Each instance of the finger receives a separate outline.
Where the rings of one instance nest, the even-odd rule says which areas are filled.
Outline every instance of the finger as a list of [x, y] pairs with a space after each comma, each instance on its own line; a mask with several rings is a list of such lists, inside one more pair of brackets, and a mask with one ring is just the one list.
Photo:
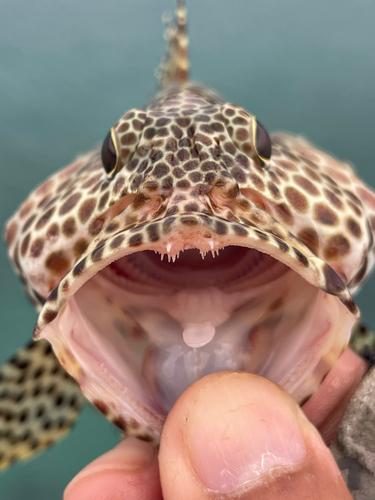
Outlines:
[[273, 500], [277, 499], [300, 500], [347, 500], [351, 498], [333, 458], [317, 432], [291, 397], [273, 383], [255, 375], [236, 372], [224, 372], [206, 377], [193, 384], [179, 399], [168, 416], [163, 432], [159, 460], [162, 489], [165, 500], [210, 500], [223, 498], [223, 494], [243, 500]]
[[162, 500], [156, 450], [146, 443], [133, 438], [128, 438], [120, 443], [112, 450], [103, 455], [83, 469], [68, 485], [64, 494], [64, 500], [83, 500], [87, 499], [94, 500]]
[[307, 417], [317, 428], [322, 436], [326, 444], [330, 444], [334, 439], [340, 423], [343, 417], [351, 398], [360, 383], [368, 368], [368, 363], [348, 348], [343, 353], [325, 379], [319, 389], [308, 401], [302, 408]]

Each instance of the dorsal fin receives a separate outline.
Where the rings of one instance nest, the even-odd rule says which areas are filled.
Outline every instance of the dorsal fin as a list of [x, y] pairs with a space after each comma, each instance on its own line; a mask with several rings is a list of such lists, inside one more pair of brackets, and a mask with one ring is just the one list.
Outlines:
[[169, 14], [163, 15], [163, 20], [166, 25], [165, 36], [167, 43], [166, 54], [159, 65], [157, 78], [160, 86], [165, 87], [169, 85], [187, 82], [189, 78], [188, 38], [187, 27], [187, 9], [185, 4], [185, 0], [176, 0], [176, 6], [175, 17]]

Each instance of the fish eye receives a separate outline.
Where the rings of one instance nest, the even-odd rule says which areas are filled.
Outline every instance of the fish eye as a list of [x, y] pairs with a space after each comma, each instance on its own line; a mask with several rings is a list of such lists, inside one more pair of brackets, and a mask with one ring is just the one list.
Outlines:
[[272, 145], [270, 137], [267, 131], [263, 125], [256, 119], [254, 119], [254, 144], [257, 155], [263, 167], [266, 162], [270, 160], [272, 152]]
[[103, 142], [101, 153], [101, 157], [103, 166], [105, 170], [108, 175], [113, 175], [117, 169], [118, 161], [118, 155], [116, 147], [112, 135], [113, 131], [111, 129], [105, 138]]

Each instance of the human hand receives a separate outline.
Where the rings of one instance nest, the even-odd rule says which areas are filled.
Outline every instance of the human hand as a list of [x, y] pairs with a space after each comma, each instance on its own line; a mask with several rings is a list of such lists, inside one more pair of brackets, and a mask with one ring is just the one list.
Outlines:
[[[67, 487], [63, 500], [210, 500], [226, 498], [268, 500], [347, 500], [351, 498], [332, 455], [316, 429], [289, 395], [273, 383], [254, 375], [236, 372], [224, 372], [205, 377], [194, 384], [181, 396], [169, 414], [163, 431], [159, 455], [149, 444], [132, 438], [127, 439], [82, 470]], [[366, 363], [348, 349], [327, 377], [319, 390], [304, 407], [304, 412], [320, 431], [326, 442], [332, 440], [348, 402], [366, 370]]]

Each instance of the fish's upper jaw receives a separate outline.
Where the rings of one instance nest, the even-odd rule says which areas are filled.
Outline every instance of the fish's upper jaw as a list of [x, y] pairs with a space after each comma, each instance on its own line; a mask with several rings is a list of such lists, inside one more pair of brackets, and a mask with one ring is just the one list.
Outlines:
[[[199, 200], [210, 192], [208, 212], [226, 220], [236, 220], [237, 212], [233, 207], [240, 199], [245, 212], [247, 197], [258, 209], [258, 213], [267, 212], [316, 255], [334, 269], [351, 290], [356, 290], [372, 268], [374, 261], [375, 196], [355, 175], [350, 167], [330, 157], [302, 138], [279, 133], [271, 135], [272, 153], [267, 163], [263, 162], [268, 139], [255, 117], [237, 106], [226, 103], [214, 92], [198, 84], [188, 83], [167, 88], [156, 96], [146, 110], [134, 109], [128, 112], [112, 127], [111, 137], [119, 157], [114, 160], [110, 150], [102, 157], [97, 149], [83, 156], [36, 188], [9, 222], [6, 235], [10, 255], [34, 302], [41, 302], [84, 254], [95, 239], [110, 226], [110, 221], [131, 202], [136, 209], [128, 225], [143, 223], [163, 217], [190, 210], [206, 213]], [[244, 217], [258, 228], [259, 218], [253, 210], [252, 219]], [[257, 145], [257, 131], [262, 131], [261, 140]], [[151, 207], [150, 200], [158, 206], [158, 211]]]
[[[280, 227], [276, 237], [271, 230], [259, 229], [250, 224], [226, 221], [215, 216], [199, 213], [185, 213], [170, 216], [110, 235], [80, 261], [51, 294], [39, 318], [35, 333], [36, 338], [45, 337], [51, 342], [61, 363], [76, 379], [89, 399], [105, 409], [111, 420], [125, 419], [129, 431], [135, 435], [147, 433], [157, 439], [167, 412], [181, 392], [194, 380], [214, 371], [229, 369], [247, 370], [264, 375], [283, 385], [300, 401], [313, 392], [347, 344], [352, 326], [357, 317], [357, 310], [344, 284], [334, 271]], [[129, 422], [139, 422], [134, 429]], [[274, 221], [272, 231], [278, 224]]]

